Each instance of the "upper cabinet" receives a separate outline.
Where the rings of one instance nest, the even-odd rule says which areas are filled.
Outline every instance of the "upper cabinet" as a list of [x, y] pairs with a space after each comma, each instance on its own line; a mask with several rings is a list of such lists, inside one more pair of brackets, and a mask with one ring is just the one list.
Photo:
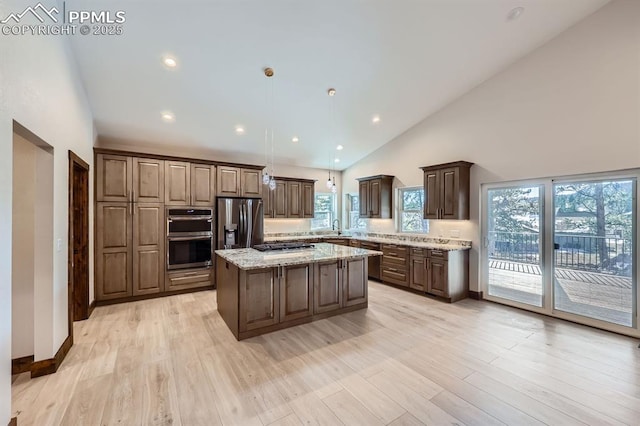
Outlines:
[[392, 218], [392, 184], [394, 176], [384, 175], [358, 178], [359, 184], [359, 218], [372, 218], [387, 219]]
[[257, 169], [252, 169], [227, 166], [218, 166], [217, 189], [217, 195], [221, 197], [239, 197], [258, 198], [262, 196], [262, 172]]
[[131, 195], [133, 175], [132, 170], [132, 158], [125, 156], [103, 154], [99, 154], [97, 158], [96, 173], [97, 177], [96, 196], [96, 201], [113, 202], [131, 202]]
[[444, 164], [422, 167], [424, 174], [424, 189], [425, 193], [424, 214], [424, 219], [461, 219], [465, 220], [469, 219], [470, 170], [472, 163], [461, 161]]
[[270, 190], [269, 185], [263, 185], [263, 197], [265, 208], [264, 213], [264, 217], [271, 218], [314, 218], [315, 180], [309, 180], [290, 178], [283, 178], [275, 177], [276, 186], [274, 190]]
[[215, 199], [215, 192], [216, 168], [214, 165], [174, 161], [165, 161], [165, 205], [200, 206], [213, 206]]
[[137, 202], [160, 203], [164, 202], [165, 188], [164, 173], [165, 161], [163, 160], [104, 154], [97, 154], [96, 202]]

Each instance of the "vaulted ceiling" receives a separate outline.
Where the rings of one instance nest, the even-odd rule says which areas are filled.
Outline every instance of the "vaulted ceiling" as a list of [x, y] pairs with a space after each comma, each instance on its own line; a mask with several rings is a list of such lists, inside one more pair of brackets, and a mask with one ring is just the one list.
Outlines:
[[[123, 35], [91, 35], [71, 37], [71, 44], [93, 111], [99, 135], [153, 144], [209, 150], [264, 164], [264, 126], [274, 127], [276, 163], [325, 168], [338, 157], [337, 169], [344, 169], [607, 3], [609, 0], [542, 0], [530, 1], [498, 0], [329, 0], [105, 1], [66, 0], [66, 8], [126, 11]], [[267, 96], [268, 82], [262, 70], [266, 65], [274, 68], [273, 96]], [[508, 20], [508, 13], [518, 6], [525, 6], [524, 13], [516, 20]], [[172, 69], [162, 64], [165, 56], [175, 57], [178, 65]], [[175, 114], [175, 122], [165, 123], [160, 115], [166, 110]], [[332, 86], [338, 92], [331, 100], [326, 92]], [[244, 128], [244, 134], [236, 134], [237, 126]], [[379, 116], [380, 122], [372, 123], [373, 116]], [[334, 148], [343, 144], [342, 152]]]

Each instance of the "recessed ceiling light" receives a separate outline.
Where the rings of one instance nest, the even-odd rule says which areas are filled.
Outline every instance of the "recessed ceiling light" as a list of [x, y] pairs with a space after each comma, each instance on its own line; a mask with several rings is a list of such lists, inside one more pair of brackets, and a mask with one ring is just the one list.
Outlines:
[[177, 65], [177, 61], [174, 57], [170, 56], [164, 56], [163, 58], [163, 62], [166, 67], [171, 68], [175, 68]]
[[524, 12], [524, 7], [517, 7], [510, 10], [510, 11], [507, 16], [507, 20], [509, 21], [513, 21], [518, 19]]
[[175, 114], [169, 111], [165, 111], [161, 113], [161, 116], [162, 120], [168, 123], [174, 122], [175, 120]]
[[372, 117], [372, 123], [379, 123], [380, 121], [380, 116], [376, 115]]
[[239, 125], [235, 127], [235, 130], [236, 134], [241, 135], [243, 135], [245, 132], [245, 128]]
[[295, 135], [292, 139], [292, 142], [296, 143], [299, 142], [299, 138], [296, 136]]
[[344, 147], [342, 145], [338, 145], [336, 148], [338, 150], [343, 150]]
[[339, 163], [340, 161], [340, 159], [339, 158], [335, 158], [334, 161], [335, 163]]

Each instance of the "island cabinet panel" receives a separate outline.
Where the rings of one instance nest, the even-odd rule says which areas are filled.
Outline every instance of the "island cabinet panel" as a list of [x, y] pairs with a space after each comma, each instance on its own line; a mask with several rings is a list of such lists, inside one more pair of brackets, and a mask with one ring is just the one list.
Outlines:
[[133, 210], [133, 296], [157, 293], [164, 291], [165, 266], [164, 249], [165, 234], [164, 229], [164, 206], [160, 204], [147, 204], [139, 203], [134, 205]]
[[337, 310], [342, 307], [342, 276], [341, 263], [338, 259], [332, 261], [316, 263], [314, 269], [314, 314], [322, 313]]
[[213, 206], [215, 201], [215, 184], [216, 170], [215, 166], [204, 164], [199, 164], [191, 163], [191, 206]]
[[170, 161], [165, 161], [165, 204], [170, 205], [190, 205], [191, 192], [190, 175], [190, 164], [186, 162]]
[[133, 192], [132, 196], [133, 202], [148, 203], [164, 203], [164, 169], [165, 165], [163, 160], [140, 158], [133, 158]]
[[96, 269], [95, 273], [96, 287], [96, 297], [99, 301], [124, 297], [131, 295], [132, 287], [132, 276], [131, 272], [132, 252], [131, 235], [132, 231], [130, 210], [132, 203], [97, 203], [96, 220], [96, 228], [108, 230], [108, 232], [97, 232], [96, 237]]
[[343, 307], [366, 303], [367, 299], [368, 278], [367, 275], [367, 258], [354, 259], [342, 260], [343, 276]]
[[251, 270], [241, 270], [239, 296], [240, 315], [239, 322], [239, 327], [240, 331], [248, 331], [277, 324], [279, 321], [279, 293], [280, 287], [277, 281], [277, 268], [267, 268], [269, 269]]
[[132, 170], [132, 158], [126, 156], [102, 154], [97, 154], [96, 165], [96, 201], [101, 202], [131, 202], [131, 192], [133, 175]]
[[297, 265], [281, 267], [279, 280], [280, 288], [280, 321], [282, 322], [311, 316], [313, 313], [313, 268], [311, 264], [305, 264], [303, 265]]

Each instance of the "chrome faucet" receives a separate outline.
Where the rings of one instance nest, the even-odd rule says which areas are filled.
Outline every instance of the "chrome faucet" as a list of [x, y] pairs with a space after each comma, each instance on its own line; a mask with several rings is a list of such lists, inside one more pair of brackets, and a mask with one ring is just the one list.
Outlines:
[[332, 223], [332, 230], [336, 231], [336, 223], [337, 221], [337, 225], [338, 235], [342, 234], [341, 233], [340, 226], [340, 220], [338, 219], [334, 219], [334, 221]]

